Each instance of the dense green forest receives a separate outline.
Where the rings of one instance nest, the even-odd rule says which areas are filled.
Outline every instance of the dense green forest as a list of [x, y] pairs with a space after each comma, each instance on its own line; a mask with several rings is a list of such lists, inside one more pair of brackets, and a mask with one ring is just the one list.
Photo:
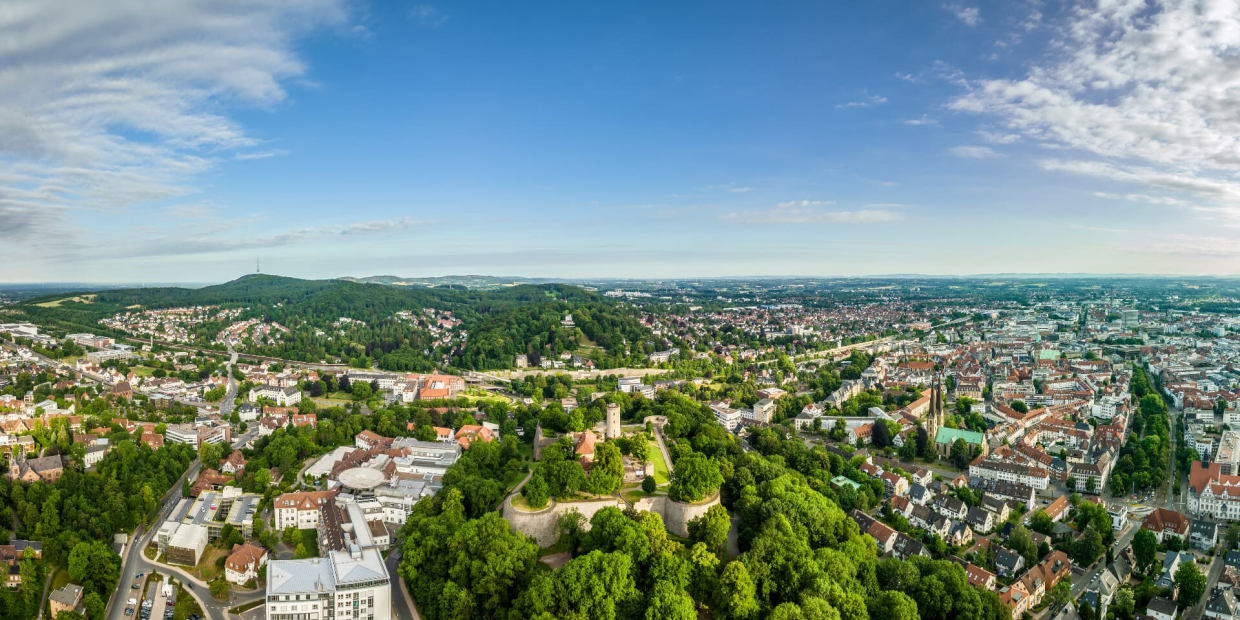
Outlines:
[[162, 497], [185, 471], [195, 456], [188, 446], [171, 444], [157, 452], [133, 441], [124, 430], [115, 430], [109, 434], [114, 447], [92, 472], [81, 472], [75, 467], [66, 467], [63, 476], [52, 485], [41, 481], [30, 484], [0, 478], [0, 530], [13, 528], [20, 539], [42, 541], [43, 560], [23, 559], [20, 564], [24, 583], [35, 584], [30, 588], [24, 587], [18, 592], [0, 587], [0, 620], [26, 620], [34, 617], [42, 603], [42, 589], [48, 565], [66, 567], [72, 581], [83, 586], [85, 609], [91, 617], [102, 617], [107, 600], [116, 589], [120, 575], [120, 558], [110, 549], [113, 534], [131, 531], [158, 510]]
[[[306, 362], [333, 361], [398, 371], [426, 372], [447, 364], [466, 369], [499, 369], [512, 367], [517, 354], [528, 354], [536, 364], [543, 356], [558, 359], [563, 352], [579, 354], [603, 368], [643, 362], [647, 354], [670, 346], [639, 320], [632, 309], [581, 288], [561, 284], [522, 285], [491, 291], [444, 288], [396, 287], [340, 280], [316, 281], [253, 274], [228, 283], [198, 289], [168, 288], [102, 290], [89, 301], [64, 301], [76, 294], [37, 298], [13, 307], [26, 319], [65, 330], [124, 336], [99, 324], [99, 320], [138, 306], [144, 309], [207, 305], [249, 309], [237, 319], [257, 318], [282, 325], [290, 331], [273, 333], [273, 342], [246, 342], [245, 352]], [[438, 346], [422, 311], [448, 312], [461, 323], [449, 331], [459, 338], [441, 338]], [[227, 323], [208, 321], [194, 327], [195, 345], [221, 348], [211, 340]], [[416, 317], [411, 321], [395, 319], [395, 313], [409, 309]], [[338, 326], [332, 325], [343, 317], [362, 322]], [[576, 325], [567, 328], [560, 322], [570, 314]]]
[[[437, 497], [421, 500], [405, 527], [404, 555], [400, 568], [424, 616], [432, 620], [452, 618], [501, 619], [696, 619], [702, 611], [717, 619], [842, 620], [950, 620], [1010, 620], [1007, 609], [994, 593], [969, 585], [962, 567], [945, 559], [879, 560], [874, 542], [846, 515], [846, 508], [871, 509], [882, 496], [882, 482], [868, 479], [852, 462], [769, 428], [753, 437], [756, 450], [747, 452], [716, 421], [708, 408], [670, 389], [660, 393], [655, 404], [637, 398], [623, 404], [625, 420], [648, 413], [668, 416], [666, 430], [675, 470], [692, 470], [696, 481], [719, 477], [723, 503], [737, 518], [740, 555], [733, 559], [724, 551], [729, 525], [727, 512], [714, 510], [690, 524], [690, 538], [679, 541], [668, 534], [659, 514], [607, 508], [589, 518], [561, 519], [557, 547], [568, 551], [572, 559], [556, 570], [540, 565], [538, 545], [510, 528], [499, 514], [468, 500], [467, 486], [493, 484], [504, 475], [502, 459], [487, 448], [481, 464], [473, 458], [477, 444], [466, 453], [467, 472], [450, 471], [451, 482]], [[835, 490], [828, 481], [840, 474], [861, 482], [861, 490]], [[689, 497], [712, 492], [708, 487], [682, 493]]]

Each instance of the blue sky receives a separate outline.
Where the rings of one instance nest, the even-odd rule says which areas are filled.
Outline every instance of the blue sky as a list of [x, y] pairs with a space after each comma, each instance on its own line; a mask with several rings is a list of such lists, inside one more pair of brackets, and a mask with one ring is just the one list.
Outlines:
[[1035, 272], [1234, 274], [1240, 270], [1240, 244], [1234, 243], [1240, 170], [1240, 74], [1233, 68], [1240, 17], [1234, 3], [1113, 0], [1101, 4], [1021, 0], [1006, 2], [472, 2], [216, 1], [52, 4], [28, 0], [0, 18], [0, 195], [0, 232], [7, 240], [3, 281], [223, 281], [251, 271], [259, 255], [266, 272], [305, 277], [476, 273], [560, 277], [636, 277]]

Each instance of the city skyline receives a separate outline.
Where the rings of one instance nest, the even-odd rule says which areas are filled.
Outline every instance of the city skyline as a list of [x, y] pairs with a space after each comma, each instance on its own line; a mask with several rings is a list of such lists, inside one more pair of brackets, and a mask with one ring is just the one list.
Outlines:
[[478, 274], [568, 279], [1011, 274], [1240, 274], [1240, 249], [1228, 239], [1239, 222], [1240, 131], [1228, 93], [1238, 84], [1229, 41], [1240, 27], [1240, 10], [1173, 1], [1064, 6], [1043, 2], [759, 6], [745, 3], [562, 6], [509, 3], [374, 3], [315, 0], [230, 4], [203, 0], [182, 5], [78, 3], [74, 10], [20, 1], [0, 21], [0, 84], [9, 95], [0, 105], [0, 229], [7, 241], [5, 282], [221, 282], [252, 272], [260, 254], [264, 272], [304, 278]]

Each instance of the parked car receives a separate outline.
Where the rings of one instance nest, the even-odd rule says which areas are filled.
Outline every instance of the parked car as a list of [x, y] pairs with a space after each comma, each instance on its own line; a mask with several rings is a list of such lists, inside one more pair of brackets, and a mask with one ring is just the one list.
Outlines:
[[132, 616], [134, 612], [132, 608], [126, 608], [125, 611], [125, 615], [128, 616]]
[[139, 584], [135, 583], [131, 585], [131, 589], [136, 590], [139, 588]]

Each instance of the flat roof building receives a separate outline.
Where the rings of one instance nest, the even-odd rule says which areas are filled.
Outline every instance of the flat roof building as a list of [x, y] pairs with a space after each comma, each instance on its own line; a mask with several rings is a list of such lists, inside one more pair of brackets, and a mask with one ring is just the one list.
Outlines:
[[378, 549], [361, 549], [354, 547], [347, 551], [331, 551], [326, 557], [297, 560], [272, 560], [267, 564], [266, 613], [267, 620], [347, 619], [352, 620], [391, 620], [391, 579]]

